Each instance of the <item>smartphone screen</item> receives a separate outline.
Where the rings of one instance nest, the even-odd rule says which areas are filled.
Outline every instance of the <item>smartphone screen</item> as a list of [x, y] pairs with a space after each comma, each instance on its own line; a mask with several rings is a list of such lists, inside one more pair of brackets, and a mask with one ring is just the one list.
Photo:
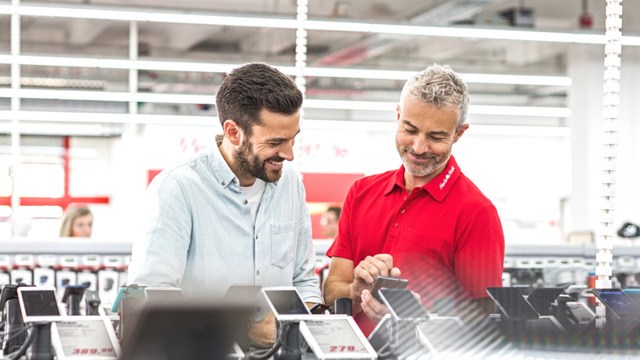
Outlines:
[[417, 299], [415, 297], [411, 291], [403, 289], [381, 289], [379, 292], [383, 301], [399, 319], [421, 319], [428, 318], [428, 314]]
[[41, 291], [25, 291], [21, 292], [24, 305], [25, 315], [28, 316], [61, 316], [57, 304], [55, 294], [53, 290], [43, 290]]
[[599, 296], [603, 302], [607, 306], [620, 317], [631, 316], [640, 316], [640, 308], [628, 297], [621, 290], [617, 289], [603, 290], [598, 290], [594, 289], [593, 292]]
[[490, 296], [496, 303], [501, 310], [511, 319], [537, 319], [539, 315], [529, 302], [527, 302], [517, 289], [512, 287], [504, 287], [500, 288], [496, 287], [490, 287], [486, 290]]
[[275, 309], [276, 312], [281, 315], [290, 314], [294, 314], [309, 315], [310, 313], [308, 309], [295, 290], [264, 290], [264, 292]]

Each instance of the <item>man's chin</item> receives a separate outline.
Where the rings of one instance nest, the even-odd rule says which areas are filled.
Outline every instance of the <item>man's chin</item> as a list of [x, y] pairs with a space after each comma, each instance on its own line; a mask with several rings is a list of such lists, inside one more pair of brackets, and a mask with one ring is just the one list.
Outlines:
[[262, 180], [268, 183], [272, 183], [277, 181], [281, 178], [282, 172], [281, 168], [280, 170], [273, 171], [269, 171], [265, 174], [265, 178], [261, 179]]

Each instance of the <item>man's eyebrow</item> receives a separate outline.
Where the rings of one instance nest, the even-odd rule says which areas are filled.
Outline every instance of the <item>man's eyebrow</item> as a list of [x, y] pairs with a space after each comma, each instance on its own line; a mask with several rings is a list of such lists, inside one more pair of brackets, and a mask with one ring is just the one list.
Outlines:
[[[266, 141], [268, 142], [282, 142], [287, 141], [292, 139], [284, 138], [271, 138]], [[298, 130], [298, 131], [294, 136], [294, 137], [298, 135], [301, 131], [302, 130]]]
[[409, 122], [408, 120], [402, 120], [404, 124], [405, 124], [412, 127], [413, 128], [417, 129], [417, 127]]

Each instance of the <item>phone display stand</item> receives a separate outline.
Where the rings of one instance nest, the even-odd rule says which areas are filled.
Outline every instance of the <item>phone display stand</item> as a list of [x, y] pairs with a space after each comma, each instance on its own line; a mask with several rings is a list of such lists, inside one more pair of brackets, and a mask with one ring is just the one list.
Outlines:
[[27, 358], [30, 360], [53, 360], [53, 356], [51, 338], [51, 323], [45, 323], [43, 324], [35, 324], [33, 330], [35, 333], [34, 339], [31, 346], [31, 355]]
[[25, 326], [23, 320], [18, 298], [17, 297], [6, 300], [4, 305], [5, 323], [4, 346], [4, 356], [14, 352], [19, 349], [26, 339], [27, 335], [26, 332], [22, 332], [22, 330]]

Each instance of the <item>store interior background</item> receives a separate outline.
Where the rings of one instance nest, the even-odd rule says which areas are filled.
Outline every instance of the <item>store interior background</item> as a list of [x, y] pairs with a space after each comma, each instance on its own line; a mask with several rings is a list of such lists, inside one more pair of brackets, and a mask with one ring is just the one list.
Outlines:
[[[569, 76], [573, 82], [568, 86], [541, 86], [469, 83], [472, 105], [537, 106], [571, 109], [571, 116], [522, 116], [469, 114], [470, 129], [452, 149], [463, 172], [495, 203], [503, 223], [507, 244], [559, 244], [567, 241], [568, 234], [596, 230], [598, 217], [604, 45], [434, 37], [386, 36], [353, 32], [309, 31], [308, 60], [309, 66], [418, 71], [435, 62], [450, 65], [459, 73]], [[214, 137], [221, 129], [215, 118], [209, 126], [95, 123], [89, 117], [86, 122], [21, 122], [21, 163], [16, 170], [16, 193], [22, 197], [58, 198], [64, 196], [64, 137], [69, 136], [70, 159], [69, 195], [75, 197], [108, 197], [108, 204], [88, 204], [94, 215], [93, 239], [107, 241], [135, 241], [142, 225], [140, 213], [148, 181], [157, 171], [175, 166], [205, 147], [215, 146]], [[367, 1], [310, 0], [309, 9], [311, 19], [344, 16], [342, 20], [399, 23], [422, 17], [425, 25], [494, 27], [506, 30], [534, 30], [604, 34], [605, 2], [598, 0], [585, 1], [594, 21], [590, 29], [580, 29], [583, 0], [504, 1], [500, 0], [454, 1], [433, 0]], [[315, 238], [322, 238], [319, 213], [329, 205], [342, 201], [348, 180], [397, 168], [401, 163], [394, 144], [395, 110], [391, 104], [387, 110], [306, 109], [305, 119], [338, 121], [333, 129], [303, 124], [301, 171], [306, 182], [317, 179], [326, 186], [308, 189]], [[294, 66], [295, 30], [157, 23], [139, 23], [139, 58], [234, 64], [259, 61], [276, 66]], [[29, 55], [129, 58], [129, 22], [123, 21], [22, 17], [21, 52]], [[626, 222], [640, 223], [640, 108], [640, 47], [623, 46], [622, 59], [616, 229]], [[21, 206], [13, 212], [7, 204], [12, 188], [11, 121], [0, 118], [0, 212], [0, 239], [27, 237], [40, 240], [57, 238], [63, 208], [57, 206]], [[128, 70], [35, 66], [21, 66], [22, 77], [45, 80], [23, 84], [22, 88], [128, 92]], [[71, 5], [161, 8], [178, 11], [192, 9], [241, 15], [295, 17], [295, 0], [184, 1], [64, 1]], [[404, 81], [321, 77], [308, 77], [307, 99], [351, 100], [397, 102]], [[224, 76], [220, 73], [139, 71], [139, 92], [214, 95]], [[21, 110], [127, 114], [128, 102], [22, 99]], [[138, 113], [215, 117], [213, 106], [139, 102]], [[640, 36], [640, 2], [628, 1], [624, 4], [623, 35]], [[498, 14], [522, 6], [533, 10], [533, 28], [512, 26]], [[0, 15], [0, 55], [10, 54], [10, 15]], [[0, 63], [0, 90], [10, 88], [10, 65]], [[0, 113], [10, 110], [10, 98], [0, 98]], [[343, 51], [357, 44], [364, 45], [365, 51]]]

